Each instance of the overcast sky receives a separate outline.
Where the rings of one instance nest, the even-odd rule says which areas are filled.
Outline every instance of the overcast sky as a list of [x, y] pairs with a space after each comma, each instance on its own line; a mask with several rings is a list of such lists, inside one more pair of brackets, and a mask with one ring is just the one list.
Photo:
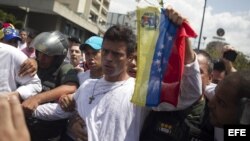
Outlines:
[[[205, 45], [203, 39], [200, 47], [204, 48], [207, 43], [211, 41], [216, 34], [216, 30], [219, 28], [225, 28], [225, 37], [226, 41], [232, 45], [238, 50], [246, 54], [250, 55], [250, 0], [207, 0], [207, 4], [202, 37], [206, 35]], [[164, 0], [165, 5], [170, 5], [180, 13], [184, 16], [187, 17], [191, 25], [195, 30], [198, 35], [200, 32], [201, 22], [203, 9], [205, 0]], [[135, 10], [138, 3], [134, 0], [111, 0], [110, 8], [109, 11], [112, 12], [122, 13], [124, 14], [130, 11]], [[157, 0], [141, 0], [139, 5], [150, 4], [154, 4]], [[192, 42], [196, 47], [198, 42], [198, 38]]]

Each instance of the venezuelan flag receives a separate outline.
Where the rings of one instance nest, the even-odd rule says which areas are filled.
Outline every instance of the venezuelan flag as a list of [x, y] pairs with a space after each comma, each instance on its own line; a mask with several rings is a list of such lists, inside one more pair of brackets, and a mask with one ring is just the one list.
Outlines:
[[146, 106], [153, 107], [158, 105], [162, 102], [166, 102], [171, 104], [177, 107], [178, 101], [178, 97], [180, 93], [180, 85], [184, 67], [185, 47], [185, 41], [186, 37], [196, 37], [196, 34], [189, 25], [185, 22], [179, 27], [171, 22], [166, 15], [166, 12], [163, 8], [160, 13], [156, 7], [148, 7], [146, 8], [142, 8], [137, 10], [137, 18], [139, 21], [137, 26], [138, 32], [137, 69], [136, 84], [134, 94], [131, 101], [136, 104], [142, 106]]

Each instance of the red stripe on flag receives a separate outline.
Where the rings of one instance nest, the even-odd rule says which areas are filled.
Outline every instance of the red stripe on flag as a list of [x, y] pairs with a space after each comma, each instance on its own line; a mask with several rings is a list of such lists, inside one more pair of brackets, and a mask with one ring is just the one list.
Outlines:
[[178, 102], [178, 98], [180, 93], [180, 85], [184, 68], [185, 49], [186, 41], [185, 42], [186, 37], [194, 37], [198, 36], [196, 34], [190, 26], [185, 22], [184, 22], [178, 30], [176, 36], [175, 42], [170, 55], [168, 65], [163, 76], [161, 92], [161, 102], [166, 102], [171, 104], [175, 106], [177, 106]]

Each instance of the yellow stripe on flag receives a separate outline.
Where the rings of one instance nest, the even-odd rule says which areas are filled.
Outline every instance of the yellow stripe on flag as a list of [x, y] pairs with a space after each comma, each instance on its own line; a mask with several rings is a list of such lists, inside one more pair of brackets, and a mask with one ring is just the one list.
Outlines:
[[138, 18], [137, 27], [137, 37], [138, 35], [137, 42], [137, 69], [136, 82], [134, 94], [131, 101], [136, 104], [141, 106], [145, 106], [149, 79], [151, 66], [153, 58], [155, 47], [159, 32], [160, 12], [158, 8], [154, 7], [149, 7], [145, 8], [141, 8], [137, 9], [137, 20]]

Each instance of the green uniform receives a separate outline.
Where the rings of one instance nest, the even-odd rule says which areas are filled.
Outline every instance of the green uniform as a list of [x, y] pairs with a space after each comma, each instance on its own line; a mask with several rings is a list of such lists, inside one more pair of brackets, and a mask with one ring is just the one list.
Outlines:
[[[47, 121], [34, 118], [28, 118], [27, 120], [27, 124], [30, 132], [32, 141], [59, 141], [61, 134], [66, 130], [66, 126], [67, 120], [65, 120]], [[42, 91], [48, 91], [57, 87], [63, 84], [65, 84], [69, 82], [75, 83], [78, 85], [77, 71], [75, 70], [71, 64], [62, 64], [57, 70], [54, 68], [46, 69], [38, 69], [38, 75], [42, 82]], [[56, 101], [51, 101], [54, 102]]]

